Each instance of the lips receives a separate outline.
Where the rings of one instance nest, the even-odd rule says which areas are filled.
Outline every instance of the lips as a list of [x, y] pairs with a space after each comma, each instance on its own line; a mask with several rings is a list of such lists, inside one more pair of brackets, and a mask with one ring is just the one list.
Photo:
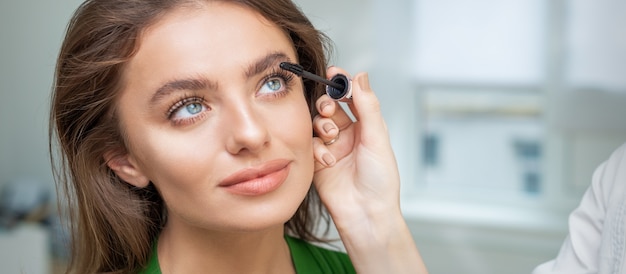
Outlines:
[[249, 196], [256, 196], [265, 194], [273, 191], [279, 187], [286, 179], [289, 174], [290, 166], [290, 161], [283, 159], [279, 159], [266, 162], [258, 166], [245, 168], [230, 175], [221, 181], [218, 186], [234, 194]]

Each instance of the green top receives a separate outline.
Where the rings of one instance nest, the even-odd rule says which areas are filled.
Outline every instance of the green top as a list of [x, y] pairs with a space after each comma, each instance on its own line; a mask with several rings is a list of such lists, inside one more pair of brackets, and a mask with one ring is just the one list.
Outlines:
[[[291, 252], [291, 257], [296, 269], [296, 273], [301, 274], [316, 274], [327, 273], [350, 274], [356, 273], [352, 264], [346, 253], [331, 250], [316, 246], [302, 240], [288, 236], [284, 236]], [[146, 268], [138, 273], [140, 274], [161, 274], [155, 244], [151, 257]]]

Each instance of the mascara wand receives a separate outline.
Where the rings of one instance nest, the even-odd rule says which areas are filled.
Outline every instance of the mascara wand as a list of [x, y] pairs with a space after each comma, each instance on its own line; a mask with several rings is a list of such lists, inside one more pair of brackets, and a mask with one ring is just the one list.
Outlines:
[[297, 64], [287, 62], [283, 62], [279, 64], [280, 68], [291, 72], [301, 77], [309, 79], [326, 85], [326, 92], [332, 99], [347, 102], [349, 102], [351, 98], [351, 88], [350, 81], [345, 75], [341, 74], [337, 74], [330, 80], [325, 79], [317, 75], [304, 70], [302, 66]]

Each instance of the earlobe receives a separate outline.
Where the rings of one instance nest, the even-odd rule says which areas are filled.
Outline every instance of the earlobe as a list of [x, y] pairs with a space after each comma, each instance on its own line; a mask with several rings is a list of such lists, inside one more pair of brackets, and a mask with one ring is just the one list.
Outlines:
[[136, 164], [136, 163], [129, 158], [130, 156], [126, 153], [121, 153], [118, 151], [109, 151], [104, 154], [104, 159], [108, 167], [113, 170], [116, 175], [124, 181], [136, 187], [141, 188], [148, 186], [149, 182], [148, 178], [146, 177]]

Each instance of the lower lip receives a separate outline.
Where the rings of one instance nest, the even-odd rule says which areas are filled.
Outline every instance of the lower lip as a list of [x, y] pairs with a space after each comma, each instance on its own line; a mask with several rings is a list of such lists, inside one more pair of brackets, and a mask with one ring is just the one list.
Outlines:
[[265, 176], [223, 187], [228, 191], [234, 194], [248, 196], [257, 196], [269, 193], [275, 190], [280, 187], [289, 175], [290, 165], [289, 165], [284, 168], [275, 172], [265, 175]]

